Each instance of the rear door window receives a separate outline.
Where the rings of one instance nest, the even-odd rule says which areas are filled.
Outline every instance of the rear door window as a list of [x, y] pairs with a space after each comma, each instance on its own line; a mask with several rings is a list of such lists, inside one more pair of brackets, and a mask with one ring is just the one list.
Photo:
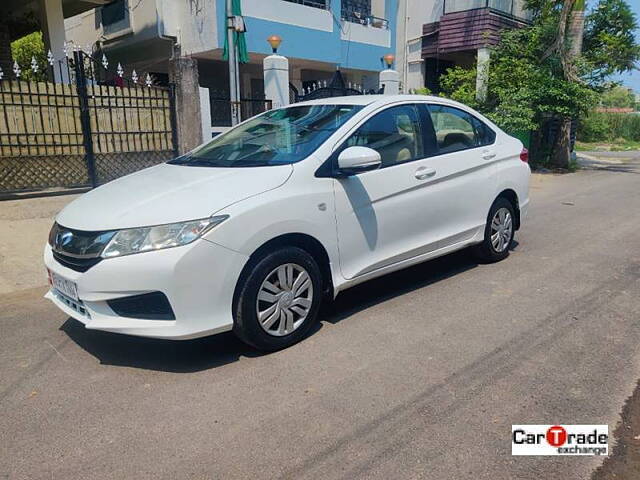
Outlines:
[[376, 114], [359, 127], [353, 135], [345, 142], [344, 147], [357, 146], [362, 146], [374, 149], [381, 155], [382, 168], [422, 158], [424, 154], [422, 132], [418, 113], [414, 105], [400, 105], [388, 108]]
[[431, 104], [429, 109], [435, 132], [439, 151], [441, 154], [454, 152], [471, 148], [478, 146], [478, 140], [473, 122], [474, 118], [469, 114], [456, 108], [442, 105], [435, 105]]

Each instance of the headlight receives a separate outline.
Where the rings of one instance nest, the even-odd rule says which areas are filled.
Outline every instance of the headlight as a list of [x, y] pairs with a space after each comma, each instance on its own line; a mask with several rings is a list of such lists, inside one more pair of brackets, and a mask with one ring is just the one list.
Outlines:
[[229, 215], [222, 215], [204, 219], [156, 226], [126, 229], [117, 231], [105, 248], [101, 255], [104, 258], [109, 258], [137, 253], [174, 247], [188, 244], [200, 237], [209, 230], [227, 219]]

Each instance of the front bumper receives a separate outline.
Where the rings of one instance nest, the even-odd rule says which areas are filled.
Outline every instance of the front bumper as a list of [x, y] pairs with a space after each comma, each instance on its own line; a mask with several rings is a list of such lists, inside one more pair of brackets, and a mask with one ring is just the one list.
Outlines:
[[[248, 257], [206, 240], [201, 239], [185, 246], [103, 260], [85, 272], [77, 272], [62, 265], [55, 260], [50, 245], [45, 246], [44, 261], [47, 268], [61, 276], [76, 283], [80, 302], [75, 302], [52, 288], [45, 296], [69, 316], [83, 323], [86, 328], [146, 337], [173, 339], [191, 339], [230, 330], [233, 324], [232, 303], [235, 286]], [[118, 316], [107, 304], [107, 300], [158, 291], [163, 292], [167, 297], [175, 314], [175, 320], [147, 320]]]

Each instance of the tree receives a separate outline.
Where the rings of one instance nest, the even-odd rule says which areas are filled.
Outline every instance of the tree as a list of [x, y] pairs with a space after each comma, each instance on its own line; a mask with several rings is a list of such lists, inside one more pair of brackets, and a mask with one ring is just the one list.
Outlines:
[[[583, 81], [578, 77], [576, 62], [582, 52], [583, 37], [585, 20], [584, 18], [585, 0], [564, 0], [562, 7], [558, 24], [558, 32], [555, 41], [550, 50], [545, 53], [544, 59], [555, 52], [560, 59], [562, 73], [566, 80], [578, 83]], [[568, 168], [570, 157], [570, 142], [572, 119], [569, 115], [562, 115], [559, 120], [551, 158], [554, 166], [561, 168]]]
[[603, 92], [600, 98], [600, 106], [608, 108], [635, 108], [635, 96], [631, 90], [625, 87], [616, 85], [611, 88]]
[[[28, 80], [42, 81], [46, 79], [46, 70], [48, 66], [43, 39], [42, 32], [37, 31], [15, 40], [11, 44], [11, 51], [13, 59], [18, 63], [21, 69], [21, 78]], [[32, 60], [35, 59], [38, 69], [36, 73], [32, 69]]]
[[630, 71], [636, 68], [636, 64], [640, 59], [640, 46], [635, 41], [634, 32], [638, 27], [637, 19], [628, 4], [623, 0], [601, 0], [586, 18], [583, 46], [583, 58], [586, 63], [584, 77], [589, 83], [597, 88], [602, 86], [611, 75]]
[[[444, 95], [475, 106], [504, 129], [513, 133], [531, 129], [534, 133], [531, 152], [533, 161], [541, 162], [545, 157], [555, 166], [567, 168], [569, 159], [569, 137], [571, 121], [584, 115], [597, 103], [597, 94], [603, 90], [606, 80], [611, 73], [629, 70], [640, 57], [634, 37], [626, 35], [629, 28], [632, 32], [637, 26], [633, 14], [629, 23], [628, 7], [623, 0], [600, 0], [600, 5], [584, 17], [584, 0], [529, 0], [528, 5], [534, 13], [532, 26], [503, 32], [499, 43], [493, 51], [489, 76], [489, 89], [486, 101], [474, 104], [470, 97], [475, 79], [474, 70], [450, 69], [441, 80]], [[541, 133], [548, 122], [560, 122], [561, 127], [552, 151], [544, 151]], [[617, 9], [621, 15], [604, 15], [600, 8], [602, 4]], [[596, 25], [600, 32], [597, 36], [594, 31]], [[612, 38], [624, 40], [614, 42]], [[583, 25], [587, 25], [582, 35]]]

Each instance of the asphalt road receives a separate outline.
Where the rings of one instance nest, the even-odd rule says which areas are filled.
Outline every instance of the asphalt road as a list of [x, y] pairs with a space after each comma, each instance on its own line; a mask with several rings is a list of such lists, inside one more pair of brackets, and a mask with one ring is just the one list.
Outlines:
[[640, 375], [640, 168], [615, 166], [560, 176], [542, 175], [532, 189], [532, 206], [510, 258], [496, 265], [477, 265], [465, 251], [360, 286], [340, 296], [311, 337], [287, 350], [263, 356], [244, 346], [230, 334], [182, 343], [161, 342], [88, 331], [42, 299], [43, 287], [0, 295], [0, 478], [284, 478], [585, 479], [603, 460], [596, 457], [511, 457], [511, 424], [608, 424], [612, 433], [623, 405]]

